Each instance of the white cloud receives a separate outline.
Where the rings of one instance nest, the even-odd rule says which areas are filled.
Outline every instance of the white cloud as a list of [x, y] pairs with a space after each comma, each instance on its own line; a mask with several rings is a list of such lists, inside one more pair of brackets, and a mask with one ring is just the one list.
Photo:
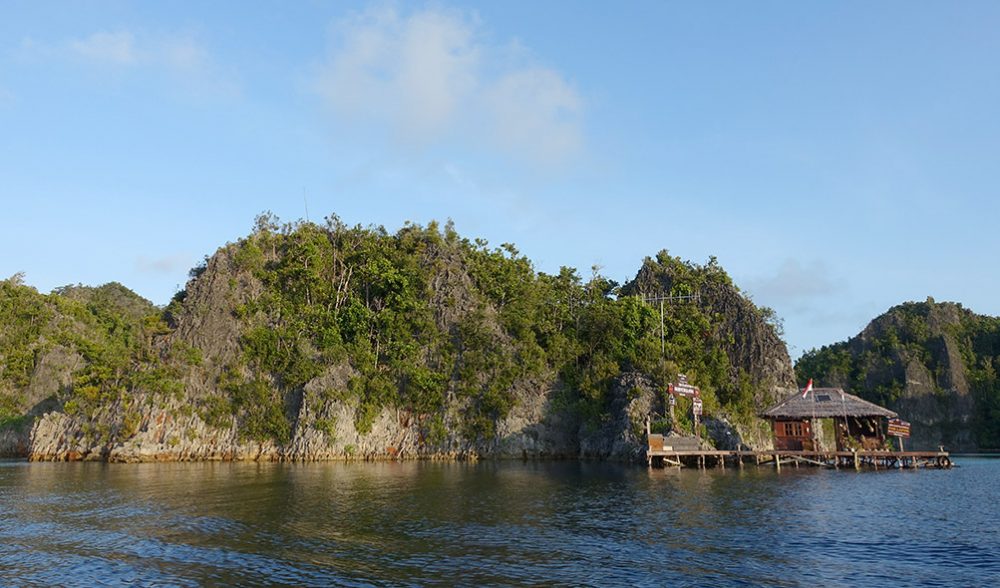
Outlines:
[[203, 96], [230, 96], [239, 94], [239, 86], [233, 75], [218, 66], [205, 46], [195, 37], [186, 33], [151, 33], [143, 31], [116, 30], [95, 32], [85, 36], [54, 43], [41, 42], [31, 38], [24, 38], [15, 54], [22, 61], [69, 61], [91, 67], [112, 68], [138, 75], [142, 73], [167, 74], [166, 80], [185, 93]]
[[193, 265], [190, 255], [177, 253], [157, 258], [149, 258], [142, 256], [136, 258], [135, 265], [136, 269], [141, 272], [152, 273], [174, 273], [184, 270]]
[[503, 47], [489, 42], [474, 18], [461, 13], [439, 10], [427, 10], [404, 16], [391, 9], [364, 12], [339, 23], [334, 30], [334, 48], [316, 78], [316, 87], [342, 122], [361, 122], [385, 125], [397, 140], [424, 145], [455, 138], [480, 147], [496, 148], [546, 163], [565, 160], [583, 147], [582, 119], [583, 101], [573, 86], [558, 71], [533, 62], [515, 42]]
[[471, 31], [460, 22], [442, 14], [423, 13], [404, 20], [391, 11], [367, 13], [343, 27], [344, 46], [332, 56], [322, 75], [320, 90], [338, 113], [347, 116], [390, 117], [409, 138], [420, 139], [441, 132], [453, 116], [456, 108], [475, 87], [478, 51], [471, 43]]
[[747, 285], [749, 290], [766, 305], [801, 307], [814, 299], [836, 293], [844, 286], [834, 280], [828, 267], [822, 261], [816, 261], [806, 265], [798, 260], [789, 258], [781, 264], [773, 275], [748, 280]]
[[581, 109], [581, 100], [575, 91], [555, 72], [542, 68], [532, 68], [506, 74], [488, 91], [488, 103], [494, 117], [496, 137], [506, 147], [512, 150], [528, 149], [535, 158], [546, 160], [574, 152], [583, 141], [577, 115]]
[[479, 200], [491, 210], [491, 214], [497, 212], [504, 216], [504, 221], [516, 231], [523, 231], [530, 230], [545, 223], [547, 218], [543, 211], [534, 200], [524, 197], [516, 191], [502, 186], [485, 186], [478, 182], [457, 163], [453, 162], [447, 162], [442, 165], [441, 170], [446, 178], [462, 190], [461, 194], [463, 199], [474, 198]]
[[83, 39], [69, 41], [69, 50], [73, 53], [88, 60], [116, 65], [135, 65], [140, 58], [135, 45], [134, 34], [125, 31], [117, 32], [97, 32]]
[[67, 45], [70, 53], [93, 63], [115, 66], [141, 66], [165, 68], [181, 72], [204, 72], [212, 67], [208, 51], [194, 38], [185, 34], [154, 35], [143, 33], [137, 35], [129, 31], [115, 31], [94, 33], [82, 39], [70, 40]]
[[159, 58], [163, 64], [177, 70], [197, 71], [206, 69], [211, 65], [207, 50], [191, 37], [181, 37], [169, 37], [161, 40], [158, 48]]

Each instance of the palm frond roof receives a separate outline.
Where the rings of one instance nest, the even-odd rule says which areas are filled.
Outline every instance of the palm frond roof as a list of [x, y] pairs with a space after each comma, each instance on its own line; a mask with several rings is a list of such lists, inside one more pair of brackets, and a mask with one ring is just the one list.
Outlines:
[[783, 418], [803, 419], [808, 418], [824, 418], [849, 416], [856, 417], [871, 417], [875, 416], [891, 418], [898, 416], [895, 412], [851, 394], [845, 392], [839, 388], [814, 388], [804, 398], [801, 392], [793, 394], [761, 413], [761, 417], [770, 419]]

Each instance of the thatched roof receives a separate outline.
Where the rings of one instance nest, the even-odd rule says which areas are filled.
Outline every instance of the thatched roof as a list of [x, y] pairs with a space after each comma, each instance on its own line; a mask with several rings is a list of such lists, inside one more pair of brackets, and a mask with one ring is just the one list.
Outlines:
[[878, 416], [891, 418], [896, 417], [897, 413], [848, 393], [838, 388], [815, 388], [804, 397], [799, 393], [794, 394], [760, 414], [764, 418], [823, 418], [848, 416], [857, 417], [869, 417]]

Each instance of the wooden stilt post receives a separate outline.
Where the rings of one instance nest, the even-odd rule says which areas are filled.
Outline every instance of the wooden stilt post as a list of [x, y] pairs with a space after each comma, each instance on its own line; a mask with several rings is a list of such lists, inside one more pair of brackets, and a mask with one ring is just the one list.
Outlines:
[[776, 469], [779, 473], [781, 469], [781, 462], [780, 453], [775, 453], [774, 455], [775, 459], [775, 463]]
[[651, 445], [649, 441], [650, 436], [651, 432], [651, 427], [650, 416], [647, 414], [645, 418], [645, 427], [647, 439], [647, 467], [650, 468], [652, 467]]
[[860, 457], [857, 451], [858, 450], [853, 450], [854, 458], [854, 466], [857, 471], [860, 471]]

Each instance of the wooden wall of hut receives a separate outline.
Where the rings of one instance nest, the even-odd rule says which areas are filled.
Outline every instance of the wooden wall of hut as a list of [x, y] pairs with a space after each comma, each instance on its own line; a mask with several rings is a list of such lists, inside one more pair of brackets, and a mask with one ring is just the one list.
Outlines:
[[777, 419], [772, 421], [774, 434], [774, 446], [776, 450], [788, 450], [792, 451], [803, 450], [810, 451], [814, 449], [813, 445], [812, 426], [809, 419]]

